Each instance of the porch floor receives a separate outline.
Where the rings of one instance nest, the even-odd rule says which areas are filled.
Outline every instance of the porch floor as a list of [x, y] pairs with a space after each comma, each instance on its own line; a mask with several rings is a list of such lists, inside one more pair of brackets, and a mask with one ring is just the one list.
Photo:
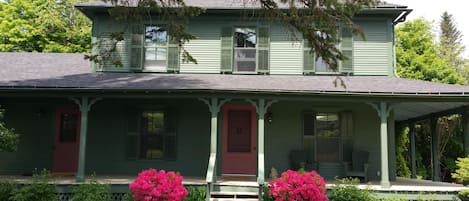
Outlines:
[[[436, 182], [425, 180], [402, 178], [398, 177], [395, 181], [391, 181], [391, 188], [382, 188], [379, 181], [375, 181], [361, 184], [357, 186], [362, 189], [369, 189], [375, 191], [380, 191], [411, 192], [456, 192], [469, 189], [469, 188], [459, 184], [440, 182]], [[135, 176], [96, 176], [97, 182], [115, 185], [129, 185], [135, 178]], [[20, 176], [0, 175], [0, 182], [31, 183], [32, 181], [32, 176]], [[68, 185], [79, 184], [77, 183], [74, 176], [53, 176], [50, 181], [59, 185]], [[257, 186], [256, 181], [240, 181], [220, 179], [216, 182], [220, 185], [243, 186]], [[185, 177], [183, 183], [186, 185], [205, 185], [206, 183], [205, 178], [199, 177]], [[331, 188], [335, 185], [333, 180], [326, 183], [327, 188]]]

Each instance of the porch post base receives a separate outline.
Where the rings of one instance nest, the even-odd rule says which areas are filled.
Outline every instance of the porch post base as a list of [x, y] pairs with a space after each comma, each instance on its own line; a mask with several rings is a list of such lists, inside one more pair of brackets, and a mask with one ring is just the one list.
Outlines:
[[386, 188], [387, 189], [391, 187], [391, 185], [389, 181], [381, 181], [380, 184], [382, 188]]

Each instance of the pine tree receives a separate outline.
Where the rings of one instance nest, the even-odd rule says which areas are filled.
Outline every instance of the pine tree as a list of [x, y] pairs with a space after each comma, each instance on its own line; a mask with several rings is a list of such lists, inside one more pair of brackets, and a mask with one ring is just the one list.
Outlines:
[[454, 21], [453, 16], [446, 11], [441, 15], [440, 28], [440, 56], [448, 62], [450, 66], [455, 67], [459, 72], [464, 64], [464, 59], [461, 54], [465, 51], [465, 47], [462, 43], [462, 33], [457, 29], [457, 25]]

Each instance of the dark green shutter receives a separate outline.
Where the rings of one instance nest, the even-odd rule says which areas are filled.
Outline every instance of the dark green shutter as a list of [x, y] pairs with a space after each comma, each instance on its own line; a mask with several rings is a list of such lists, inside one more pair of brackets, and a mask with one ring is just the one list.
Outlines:
[[169, 108], [164, 111], [165, 113], [165, 131], [168, 133], [176, 133], [176, 129], [177, 113], [174, 108]]
[[140, 132], [139, 130], [140, 116], [139, 112], [135, 109], [130, 110], [130, 108], [126, 115], [127, 119], [127, 133], [125, 141], [126, 145], [126, 158], [129, 160], [134, 160], [138, 159], [139, 145], [139, 138]]
[[348, 59], [345, 60], [340, 62], [339, 68], [340, 72], [347, 73], [353, 73], [353, 35], [351, 30], [347, 25], [343, 25], [342, 27], [341, 25], [341, 43], [340, 47], [342, 52]]
[[258, 38], [257, 51], [257, 69], [259, 73], [268, 73], [269, 71], [269, 42], [270, 44], [269, 35], [269, 28], [267, 27], [260, 27], [259, 30]]
[[221, 72], [223, 73], [232, 72], [233, 66], [233, 31], [232, 27], [223, 27], [221, 31]]
[[176, 159], [177, 155], [177, 111], [173, 108], [167, 108], [164, 112], [165, 122], [164, 149], [164, 158], [172, 160]]
[[309, 45], [307, 39], [304, 39], [303, 50], [303, 74], [310, 74], [315, 72], [315, 56], [312, 50], [312, 49]]
[[171, 38], [169, 40], [167, 58], [167, 70], [171, 72], [179, 72], [180, 62], [180, 49], [177, 43], [178, 42]]
[[137, 25], [135, 25], [131, 26], [131, 44], [130, 49], [131, 47], [130, 53], [131, 51], [130, 58], [130, 69], [135, 70], [141, 70], [143, 67], [143, 53], [144, 47], [143, 49], [144, 41], [144, 26], [141, 24]]

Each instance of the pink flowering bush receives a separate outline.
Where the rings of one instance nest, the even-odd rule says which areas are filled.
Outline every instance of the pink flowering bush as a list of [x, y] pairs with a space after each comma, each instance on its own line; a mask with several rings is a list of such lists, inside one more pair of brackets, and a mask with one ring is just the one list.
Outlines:
[[270, 187], [268, 194], [276, 201], [328, 201], [328, 198], [325, 192], [326, 191], [326, 187], [324, 179], [317, 173], [314, 171], [309, 172], [288, 170], [282, 174], [280, 178], [274, 180], [269, 183]]
[[130, 190], [132, 194], [133, 199], [137, 201], [183, 201], [188, 194], [188, 191], [184, 187], [182, 183], [183, 177], [180, 175], [172, 171], [166, 172], [163, 170], [158, 171], [154, 169], [145, 170], [140, 172], [134, 182], [130, 184]]

